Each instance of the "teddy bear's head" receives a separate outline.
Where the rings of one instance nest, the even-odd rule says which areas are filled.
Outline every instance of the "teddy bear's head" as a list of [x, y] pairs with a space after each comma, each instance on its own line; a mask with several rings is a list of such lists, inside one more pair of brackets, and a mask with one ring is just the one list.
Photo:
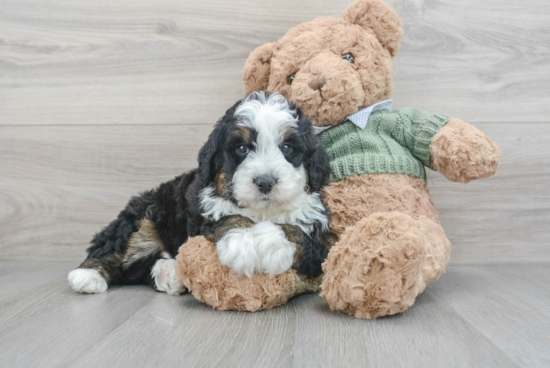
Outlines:
[[321, 127], [341, 123], [348, 116], [363, 108], [390, 97], [393, 88], [392, 77], [393, 70], [392, 59], [397, 53], [403, 32], [399, 18], [391, 8], [380, 0], [358, 0], [346, 9], [342, 18], [325, 17], [301, 24], [291, 29], [278, 42], [262, 45], [251, 53], [245, 65], [244, 78], [246, 93], [261, 90], [277, 91], [300, 107], [315, 125]]

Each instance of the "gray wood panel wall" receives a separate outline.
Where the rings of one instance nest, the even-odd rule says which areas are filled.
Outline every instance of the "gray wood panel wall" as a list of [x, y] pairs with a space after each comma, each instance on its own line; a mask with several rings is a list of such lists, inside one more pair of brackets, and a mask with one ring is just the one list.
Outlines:
[[[74, 0], [0, 0], [0, 259], [81, 260], [91, 235], [116, 216], [130, 196], [196, 166], [196, 155], [215, 121], [242, 95], [242, 67], [250, 51], [259, 45], [279, 39], [291, 26], [322, 16], [340, 16], [351, 0], [314, 1], [214, 0], [100, 0], [89, 2]], [[430, 174], [430, 191], [453, 247], [452, 263], [550, 262], [550, 9], [548, 0], [388, 0], [402, 18], [405, 30], [401, 51], [395, 59], [395, 108], [410, 106], [446, 113], [473, 123], [500, 145], [503, 155], [498, 173], [489, 179], [464, 185], [450, 183], [436, 173]]]

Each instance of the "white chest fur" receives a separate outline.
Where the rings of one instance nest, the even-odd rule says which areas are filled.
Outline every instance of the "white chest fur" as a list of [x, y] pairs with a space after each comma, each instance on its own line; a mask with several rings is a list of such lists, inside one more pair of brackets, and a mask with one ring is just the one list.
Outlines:
[[200, 198], [203, 211], [203, 215], [214, 220], [219, 220], [222, 216], [239, 215], [249, 218], [255, 222], [269, 221], [278, 224], [286, 224], [295, 225], [301, 228], [304, 232], [309, 233], [312, 231], [314, 222], [318, 222], [322, 225], [323, 229], [328, 229], [328, 220], [324, 212], [325, 210], [320, 197], [319, 193], [308, 194], [304, 192], [295, 198], [292, 202], [273, 208], [258, 209], [240, 208], [230, 201], [214, 195], [214, 189], [209, 187], [202, 190], [200, 194]]

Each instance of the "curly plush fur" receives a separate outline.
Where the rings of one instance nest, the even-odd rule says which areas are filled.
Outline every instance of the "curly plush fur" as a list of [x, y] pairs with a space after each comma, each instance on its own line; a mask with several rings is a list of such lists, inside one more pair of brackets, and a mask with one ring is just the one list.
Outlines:
[[[425, 289], [426, 285], [440, 277], [449, 261], [450, 243], [443, 230], [424, 181], [407, 175], [381, 173], [357, 175], [330, 184], [326, 189], [325, 203], [332, 212], [330, 243], [333, 245], [323, 266], [324, 274], [321, 296], [325, 297], [331, 308], [362, 318], [372, 319], [401, 312], [413, 304], [416, 296]], [[393, 72], [392, 59], [397, 53], [403, 32], [399, 18], [392, 9], [380, 0], [357, 0], [345, 10], [343, 18], [319, 18], [292, 28], [279, 41], [258, 47], [249, 57], [244, 67], [244, 84], [247, 91], [266, 89], [279, 92], [297, 104], [317, 127], [342, 124], [346, 117], [365, 107], [390, 97], [393, 88], [392, 77]], [[432, 139], [430, 149], [432, 166], [452, 181], [466, 183], [472, 180], [487, 177], [495, 173], [500, 155], [498, 147], [476, 128], [458, 119], [451, 119]]]
[[458, 119], [451, 119], [433, 138], [430, 148], [432, 159], [432, 164], [437, 171], [441, 173], [448, 179], [455, 182], [466, 183], [476, 179], [489, 177], [495, 173], [498, 165], [498, 160], [501, 155], [500, 149], [480, 131], [471, 125]]
[[[392, 78], [393, 71], [392, 54], [396, 52], [402, 32], [399, 20], [396, 15], [393, 22], [378, 21], [376, 31], [370, 30], [366, 32], [362, 26], [367, 24], [366, 18], [353, 12], [364, 10], [352, 4], [346, 13], [348, 19], [357, 19], [357, 24], [338, 18], [318, 18], [310, 22], [301, 24], [289, 30], [282, 39], [275, 43], [261, 46], [252, 52], [245, 65], [244, 74], [244, 81], [246, 92], [265, 89], [278, 92], [297, 104], [315, 125], [324, 126], [340, 122], [348, 115], [353, 114], [359, 107], [371, 105], [390, 96], [393, 87]], [[310, 80], [321, 75], [325, 78], [322, 88], [311, 88]], [[342, 57], [351, 51], [354, 63], [342, 62]], [[369, 11], [374, 13], [381, 5], [368, 6]], [[386, 40], [388, 49], [380, 43], [379, 38]], [[382, 3], [383, 9], [387, 11], [386, 5]], [[295, 78], [289, 83], [291, 76]]]
[[[386, 174], [355, 175], [326, 187], [326, 203], [332, 211], [331, 238], [338, 243], [333, 246], [323, 267], [325, 273], [321, 296], [325, 297], [333, 309], [341, 310], [360, 318], [371, 318], [401, 312], [414, 303], [415, 296], [424, 290], [425, 286], [441, 276], [449, 259], [450, 244], [439, 222], [438, 215], [429, 196], [425, 181], [406, 175]], [[386, 283], [391, 280], [402, 280], [388, 289]], [[376, 288], [381, 288], [375, 293], [371, 292]]]
[[272, 277], [265, 274], [255, 273], [252, 277], [240, 276], [227, 267], [220, 264], [215, 246], [212, 242], [202, 236], [198, 236], [191, 239], [182, 246], [176, 259], [178, 263], [177, 271], [179, 281], [187, 287], [197, 299], [219, 310], [225, 310], [248, 311], [252, 312], [271, 308], [283, 304], [294, 295], [317, 291], [322, 277], [311, 279], [299, 274], [293, 269]]

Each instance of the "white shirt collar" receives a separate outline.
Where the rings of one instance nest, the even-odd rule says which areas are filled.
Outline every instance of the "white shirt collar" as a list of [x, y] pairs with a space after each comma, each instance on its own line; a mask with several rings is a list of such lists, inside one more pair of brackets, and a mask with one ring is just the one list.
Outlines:
[[[389, 99], [377, 103], [368, 107], [362, 109], [351, 115], [347, 116], [344, 121], [348, 120], [360, 128], [365, 129], [369, 118], [372, 113], [383, 110], [392, 110], [393, 99]], [[319, 127], [313, 126], [314, 132], [315, 134], [319, 134], [323, 131], [332, 127], [332, 125], [323, 127]]]

